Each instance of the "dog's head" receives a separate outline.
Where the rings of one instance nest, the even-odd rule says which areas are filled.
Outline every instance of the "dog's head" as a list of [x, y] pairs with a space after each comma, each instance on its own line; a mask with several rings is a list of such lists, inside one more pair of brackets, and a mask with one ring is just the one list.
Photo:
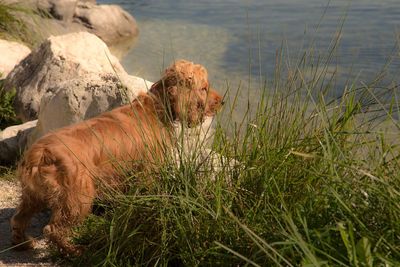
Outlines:
[[163, 77], [151, 87], [150, 92], [159, 97], [165, 105], [173, 120], [178, 120], [186, 123], [189, 127], [201, 124], [206, 116], [214, 116], [221, 107], [223, 103], [222, 98], [215, 90], [210, 87], [207, 71], [203, 66], [184, 60], [178, 60], [166, 69]]

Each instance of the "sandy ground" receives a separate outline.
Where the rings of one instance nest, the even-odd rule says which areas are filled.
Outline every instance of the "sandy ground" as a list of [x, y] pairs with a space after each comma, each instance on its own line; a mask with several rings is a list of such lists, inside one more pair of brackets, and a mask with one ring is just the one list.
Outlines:
[[56, 266], [56, 264], [52, 263], [49, 257], [49, 248], [45, 239], [43, 239], [41, 230], [48, 220], [49, 215], [44, 213], [40, 214], [33, 218], [31, 225], [27, 232], [29, 236], [37, 237], [34, 250], [24, 251], [17, 251], [10, 249], [11, 245], [10, 241], [11, 237], [9, 220], [14, 213], [19, 201], [20, 191], [18, 183], [5, 180], [0, 180], [0, 266]]

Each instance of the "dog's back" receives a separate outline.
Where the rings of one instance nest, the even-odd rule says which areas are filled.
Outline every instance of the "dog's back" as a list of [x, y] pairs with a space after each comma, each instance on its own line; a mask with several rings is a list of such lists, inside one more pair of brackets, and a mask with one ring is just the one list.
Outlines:
[[[43, 136], [25, 154], [24, 159], [19, 166], [18, 171], [21, 182], [27, 189], [32, 188], [36, 193], [41, 192], [47, 202], [49, 196], [61, 193], [63, 186], [68, 193], [74, 185], [82, 189], [83, 183], [87, 189], [92, 188], [93, 180], [97, 178], [113, 180], [115, 172], [125, 164], [150, 161], [155, 158], [155, 153], [159, 158], [162, 147], [169, 139], [167, 131], [163, 130], [152, 109], [145, 100], [148, 96], [141, 96], [141, 102], [137, 101], [83, 122], [60, 129]], [[89, 149], [86, 147], [90, 144]]]

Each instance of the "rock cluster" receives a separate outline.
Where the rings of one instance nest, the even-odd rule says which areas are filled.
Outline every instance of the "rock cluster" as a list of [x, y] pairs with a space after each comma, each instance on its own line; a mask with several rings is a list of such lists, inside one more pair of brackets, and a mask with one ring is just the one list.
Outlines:
[[118, 61], [134, 42], [138, 34], [138, 29], [135, 19], [118, 5], [98, 5], [95, 0], [3, 0], [2, 4], [17, 4], [35, 11], [27, 15], [23, 12], [16, 13], [31, 29], [35, 34], [35, 38], [42, 39], [42, 44], [32, 51], [24, 45], [12, 41], [0, 40], [0, 79], [4, 79], [2, 91], [16, 90], [16, 96], [14, 106], [17, 115], [25, 124], [10, 127], [0, 132], [0, 163], [14, 161], [25, 147], [48, 131], [86, 119], [113, 108], [133, 99], [139, 91], [146, 90], [152, 84], [140, 78], [128, 75]]
[[47, 39], [50, 35], [63, 35], [68, 33], [84, 31], [92, 33], [102, 39], [113, 52], [116, 55], [120, 58], [132, 47], [138, 35], [138, 28], [134, 17], [117, 5], [98, 5], [95, 0], [2, 0], [6, 4], [13, 4], [17, 3], [25, 8], [31, 9], [39, 12], [32, 12], [28, 17], [22, 12], [20, 15], [22, 20], [31, 25], [31, 29], [35, 34], [36, 38], [43, 40]]
[[[27, 143], [31, 143], [49, 131], [92, 117], [133, 100], [139, 92], [146, 91], [153, 84], [138, 77], [128, 75], [121, 65], [116, 57], [112, 55], [106, 44], [99, 37], [87, 32], [81, 32], [50, 37], [24, 59], [9, 73], [4, 82], [4, 90], [16, 90], [16, 96], [14, 103], [16, 113], [21, 120], [29, 124], [4, 130], [0, 139], [0, 161], [10, 161], [14, 160]], [[30, 121], [38, 119], [37, 124]]]
[[[95, 88], [95, 85], [101, 87], [102, 84], [114, 85], [116, 94], [124, 92], [123, 88], [128, 88], [127, 94], [131, 100], [139, 86], [140, 89], [145, 88], [144, 84], [137, 83], [138, 78], [133, 78], [128, 75], [123, 68], [116, 57], [113, 56], [104, 42], [94, 35], [86, 32], [74, 33], [59, 36], [53, 36], [47, 39], [39, 48], [35, 50], [10, 72], [5, 81], [5, 89], [16, 89], [15, 109], [18, 117], [24, 121], [32, 120], [37, 118], [41, 101], [45, 93], [48, 98], [56, 95], [61, 88], [69, 88], [71, 92], [77, 92], [86, 88]], [[116, 83], [110, 83], [111, 80], [118, 81], [121, 86]], [[113, 107], [116, 103], [108, 103]], [[105, 102], [113, 101], [111, 98]], [[72, 81], [77, 79], [81, 82]]]

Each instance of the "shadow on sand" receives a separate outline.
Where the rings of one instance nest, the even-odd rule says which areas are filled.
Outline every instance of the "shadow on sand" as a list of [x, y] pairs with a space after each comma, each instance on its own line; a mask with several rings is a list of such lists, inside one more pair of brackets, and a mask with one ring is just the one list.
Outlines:
[[49, 258], [49, 254], [48, 245], [42, 235], [42, 229], [46, 224], [48, 222], [50, 213], [46, 212], [36, 214], [33, 218], [30, 225], [27, 230], [27, 235], [34, 237], [36, 237], [35, 246], [35, 250], [19, 251], [12, 249], [10, 223], [9, 224], [10, 219], [15, 212], [15, 208], [2, 208], [0, 211], [0, 266], [19, 266], [23, 265], [34, 266], [53, 266]]

